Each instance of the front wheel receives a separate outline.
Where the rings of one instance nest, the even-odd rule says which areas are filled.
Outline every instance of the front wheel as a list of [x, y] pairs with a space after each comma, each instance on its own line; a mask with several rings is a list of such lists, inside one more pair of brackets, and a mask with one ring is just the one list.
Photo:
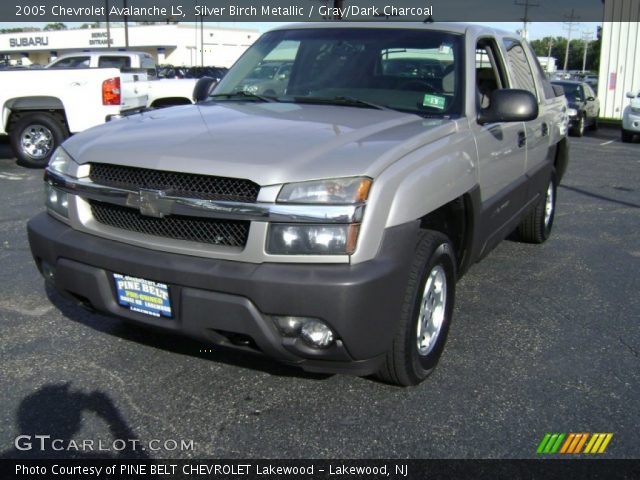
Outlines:
[[585, 117], [584, 115], [580, 115], [578, 122], [572, 130], [571, 132], [574, 136], [578, 137], [582, 137], [584, 135], [585, 129]]
[[438, 232], [426, 230], [421, 233], [410, 272], [398, 329], [393, 340], [392, 346], [378, 375], [383, 381], [403, 386], [418, 385], [433, 371], [442, 353], [451, 321], [454, 303], [455, 291], [456, 262], [452, 244], [446, 236]]
[[622, 129], [621, 134], [621, 138], [622, 142], [627, 143], [631, 143], [633, 139], [633, 132], [626, 130]]
[[64, 140], [68, 136], [66, 128], [56, 116], [45, 112], [27, 113], [19, 119], [10, 131], [10, 139], [13, 150], [20, 164], [27, 167], [36, 168], [44, 168], [55, 150]]

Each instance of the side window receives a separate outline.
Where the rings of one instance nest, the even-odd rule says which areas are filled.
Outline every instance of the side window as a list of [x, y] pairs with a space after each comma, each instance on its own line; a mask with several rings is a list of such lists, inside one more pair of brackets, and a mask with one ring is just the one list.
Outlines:
[[141, 68], [146, 69], [147, 73], [149, 79], [153, 79], [157, 77], [156, 65], [154, 59], [150, 56], [144, 55], [141, 60]]
[[55, 69], [58, 68], [88, 68], [90, 65], [90, 57], [72, 57], [64, 58], [52, 64], [49, 68]]
[[538, 73], [542, 86], [544, 95], [546, 99], [555, 99], [555, 94], [552, 85], [539, 62], [535, 52], [529, 43], [527, 44], [529, 51], [530, 57], [532, 60], [534, 70]]
[[101, 68], [116, 68], [121, 69], [130, 68], [131, 64], [130, 58], [123, 56], [100, 56], [98, 66]]
[[596, 96], [594, 92], [591, 87], [587, 84], [584, 85], [585, 93], [585, 98], [595, 97]]
[[504, 39], [504, 45], [506, 49], [510, 69], [514, 84], [513, 87], [529, 91], [537, 98], [537, 94], [534, 77], [524, 50], [520, 42], [512, 39]]
[[489, 39], [483, 39], [478, 42], [476, 49], [475, 67], [476, 75], [476, 85], [478, 94], [479, 108], [489, 108], [491, 93], [495, 90], [506, 87], [506, 78], [504, 74], [504, 70], [497, 53], [498, 51], [497, 47], [493, 41]]

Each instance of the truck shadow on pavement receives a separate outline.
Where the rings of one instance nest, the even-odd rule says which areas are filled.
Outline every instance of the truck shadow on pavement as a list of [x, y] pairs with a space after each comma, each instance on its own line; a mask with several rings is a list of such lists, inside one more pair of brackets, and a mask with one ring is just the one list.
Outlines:
[[90, 311], [74, 303], [60, 294], [52, 286], [45, 284], [46, 294], [53, 305], [68, 319], [88, 326], [92, 329], [151, 347], [183, 355], [209, 360], [214, 362], [263, 372], [272, 375], [286, 377], [294, 377], [312, 380], [324, 380], [334, 375], [306, 372], [299, 368], [280, 363], [258, 353], [246, 352], [237, 352], [232, 349], [205, 343], [183, 336], [165, 332]]
[[[70, 383], [46, 384], [22, 400], [16, 413], [17, 432], [13, 448], [0, 453], [0, 459], [149, 459], [142, 447], [141, 443], [111, 399], [106, 393], [99, 391], [88, 393], [78, 390], [72, 390]], [[85, 443], [76, 436], [82, 429], [82, 421], [84, 413], [92, 413], [108, 427], [110, 440], [102, 442]]]

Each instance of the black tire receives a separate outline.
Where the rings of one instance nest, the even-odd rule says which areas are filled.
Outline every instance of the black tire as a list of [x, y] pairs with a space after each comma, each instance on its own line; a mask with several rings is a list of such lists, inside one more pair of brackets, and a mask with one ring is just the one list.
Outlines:
[[[62, 121], [53, 114], [45, 112], [35, 112], [23, 115], [13, 126], [9, 134], [12, 148], [20, 165], [32, 168], [44, 168], [55, 150], [68, 136], [68, 132]], [[34, 136], [38, 136], [35, 144], [29, 143]]]
[[598, 121], [599, 115], [599, 111], [595, 117], [594, 117], [590, 126], [590, 130], [593, 131], [597, 131], [599, 127]]
[[[449, 239], [439, 232], [426, 230], [421, 232], [410, 271], [398, 328], [384, 363], [377, 375], [382, 381], [403, 386], [416, 385], [423, 381], [435, 368], [443, 351], [452, 317], [455, 295], [456, 263], [453, 247]], [[445, 279], [446, 288], [441, 289], [444, 306], [439, 310], [443, 312], [439, 330], [433, 334], [433, 341], [422, 355], [419, 351], [418, 343], [420, 334], [418, 329], [422, 305], [425, 301], [424, 296], [426, 286], [433, 272]]]
[[[546, 190], [537, 203], [535, 207], [521, 222], [517, 230], [517, 238], [522, 242], [538, 244], [545, 242], [550, 236], [554, 221], [555, 213], [557, 187], [555, 170], [553, 171]], [[548, 220], [546, 214], [547, 200], [551, 193], [551, 211]]]
[[623, 143], [631, 143], [633, 139], [634, 133], [623, 129], [622, 128], [621, 135], [621, 139]]
[[572, 128], [570, 133], [574, 136], [579, 137], [583, 137], [585, 129], [586, 122], [585, 115], [581, 114], [579, 118], [578, 123], [575, 127]]

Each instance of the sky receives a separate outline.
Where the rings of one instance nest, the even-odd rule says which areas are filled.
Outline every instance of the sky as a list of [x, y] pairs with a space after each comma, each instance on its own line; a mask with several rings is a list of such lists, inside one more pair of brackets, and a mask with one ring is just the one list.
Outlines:
[[[529, 39], [533, 40], [547, 36], [566, 36], [566, 32], [565, 25], [561, 22], [533, 22], [529, 24]], [[247, 28], [258, 29], [261, 33], [284, 23], [272, 22], [204, 22], [208, 26], [238, 28]], [[574, 32], [571, 38], [577, 38], [581, 36], [581, 32], [587, 31], [591, 33], [594, 40], [599, 23], [591, 22], [583, 22], [574, 26]], [[489, 25], [495, 27], [509, 31], [514, 31], [522, 29], [522, 23], [510, 22], [494, 22]], [[24, 26], [33, 26], [42, 28], [47, 24], [35, 22], [29, 23], [7, 22], [0, 22], [0, 28], [12, 28]], [[70, 22], [65, 24], [71, 28], [80, 26], [82, 22]], [[479, 24], [486, 24], [481, 22], [473, 22]]]

